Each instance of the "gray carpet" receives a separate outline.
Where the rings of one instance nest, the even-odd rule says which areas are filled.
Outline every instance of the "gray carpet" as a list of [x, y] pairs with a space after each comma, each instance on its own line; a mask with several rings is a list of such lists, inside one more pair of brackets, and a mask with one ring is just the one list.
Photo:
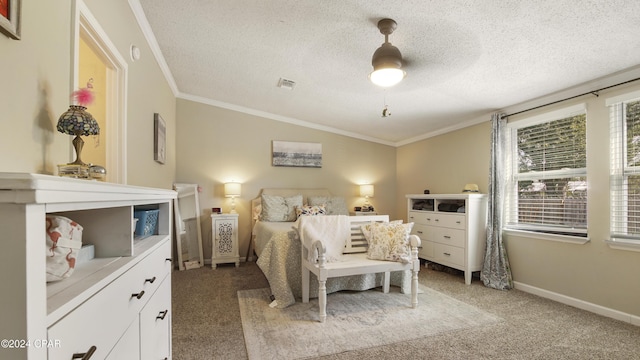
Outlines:
[[[617, 321], [515, 290], [499, 291], [486, 288], [476, 277], [471, 285], [465, 285], [463, 276], [455, 271], [443, 272], [422, 268], [420, 274], [420, 284], [496, 316], [502, 320], [491, 325], [466, 328], [396, 343], [324, 356], [317, 359], [580, 359], [640, 359], [640, 327]], [[269, 287], [268, 283], [255, 263], [242, 263], [240, 267], [221, 265], [215, 270], [204, 268], [173, 273], [173, 358], [177, 360], [186, 359], [247, 359], [237, 291]]]
[[426, 287], [420, 287], [419, 304], [415, 309], [411, 308], [411, 295], [401, 294], [398, 287], [392, 287], [389, 293], [383, 293], [380, 288], [367, 291], [343, 291], [327, 295], [327, 321], [323, 324], [318, 321], [318, 299], [311, 299], [309, 303], [298, 302], [284, 309], [276, 309], [269, 306], [270, 289], [240, 290], [238, 296], [247, 352], [250, 360], [275, 359], [304, 359], [390, 344], [435, 335], [439, 333], [478, 326], [486, 326], [498, 322], [500, 318]]

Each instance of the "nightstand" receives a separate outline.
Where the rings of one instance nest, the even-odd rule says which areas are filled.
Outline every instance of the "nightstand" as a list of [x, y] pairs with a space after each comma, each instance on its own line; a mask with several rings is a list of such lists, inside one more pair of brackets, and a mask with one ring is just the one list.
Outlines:
[[212, 269], [215, 269], [217, 264], [226, 263], [235, 263], [236, 267], [239, 267], [238, 229], [238, 214], [212, 214], [212, 257], [211, 261]]

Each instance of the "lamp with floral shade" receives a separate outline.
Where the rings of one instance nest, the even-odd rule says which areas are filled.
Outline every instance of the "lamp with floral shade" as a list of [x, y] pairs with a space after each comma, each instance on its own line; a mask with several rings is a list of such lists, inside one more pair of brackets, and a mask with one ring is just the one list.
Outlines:
[[80, 136], [98, 135], [100, 131], [99, 125], [95, 119], [90, 113], [86, 111], [86, 105], [92, 102], [93, 96], [89, 87], [73, 92], [73, 94], [76, 104], [70, 105], [69, 109], [60, 116], [57, 125], [57, 129], [59, 132], [75, 136], [72, 142], [76, 153], [76, 157], [75, 161], [66, 165], [76, 165], [89, 166], [81, 160], [81, 151], [84, 145], [84, 141]]

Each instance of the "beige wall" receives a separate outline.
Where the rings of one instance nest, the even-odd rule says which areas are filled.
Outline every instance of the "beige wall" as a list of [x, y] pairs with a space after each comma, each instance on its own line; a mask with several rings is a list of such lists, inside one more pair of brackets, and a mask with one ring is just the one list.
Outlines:
[[[56, 165], [74, 160], [70, 136], [60, 133], [55, 129], [59, 115], [68, 108], [70, 93], [76, 88], [72, 83], [72, 41], [71, 37], [72, 21], [72, 1], [22, 1], [22, 39], [18, 41], [0, 35], [0, 109], [0, 151], [3, 155], [0, 159], [0, 171], [57, 174]], [[129, 184], [165, 188], [171, 188], [175, 171], [175, 139], [170, 135], [167, 140], [167, 165], [161, 165], [153, 161], [153, 112], [161, 113], [167, 123], [167, 133], [175, 134], [175, 98], [155, 61], [126, 0], [104, 1], [90, 0], [85, 3], [128, 65], [127, 102], [127, 167]], [[142, 59], [134, 64], [128, 56], [129, 47], [133, 42], [142, 49]]]
[[45, 2], [22, 1], [22, 13], [21, 40], [17, 41], [0, 34], [0, 112], [0, 159], [0, 171], [53, 173], [60, 161], [70, 162], [71, 139], [55, 130], [58, 116], [67, 109], [70, 86], [70, 26], [71, 12], [67, 1]]
[[[579, 103], [587, 103], [587, 160], [589, 189], [588, 216], [590, 242], [580, 245], [506, 235], [505, 242], [514, 280], [520, 285], [557, 298], [564, 296], [640, 317], [640, 256], [640, 252], [613, 250], [603, 240], [608, 239], [609, 229], [609, 172], [608, 109], [604, 106], [606, 98], [640, 88], [637, 83], [600, 92], [599, 97], [587, 96], [511, 117], [510, 122]], [[421, 193], [426, 187], [433, 193], [459, 192], [466, 182], [477, 183], [484, 194], [487, 190], [490, 134], [489, 114], [487, 122], [471, 127], [400, 147], [397, 151], [398, 183], [398, 199], [408, 193]], [[403, 214], [406, 219], [406, 207]]]
[[[201, 186], [200, 202], [203, 218], [203, 238], [205, 258], [210, 258], [211, 239], [210, 216], [212, 207], [221, 207], [224, 212], [229, 212], [230, 199], [224, 198], [223, 183], [234, 180], [242, 183], [242, 196], [236, 200], [236, 209], [240, 215], [239, 219], [240, 257], [246, 256], [251, 232], [250, 213], [250, 200], [258, 196], [261, 188], [327, 188], [332, 194], [345, 197], [350, 209], [363, 203], [364, 199], [360, 198], [357, 184], [369, 182], [375, 185], [375, 197], [370, 200], [375, 209], [396, 218], [396, 156], [394, 147], [369, 142], [237, 112], [187, 100], [179, 99], [177, 105], [178, 130], [177, 135], [177, 163], [176, 182], [195, 183]], [[277, 140], [321, 143], [323, 152], [322, 168], [271, 167], [271, 140]]]
[[407, 205], [406, 194], [422, 194], [427, 188], [433, 194], [454, 194], [461, 193], [466, 183], [478, 184], [480, 192], [486, 193], [488, 185], [489, 153], [490, 145], [490, 116], [487, 114], [487, 122], [403, 146], [397, 148], [397, 180], [398, 184], [396, 205], [399, 210], [399, 214], [405, 221], [407, 217]]

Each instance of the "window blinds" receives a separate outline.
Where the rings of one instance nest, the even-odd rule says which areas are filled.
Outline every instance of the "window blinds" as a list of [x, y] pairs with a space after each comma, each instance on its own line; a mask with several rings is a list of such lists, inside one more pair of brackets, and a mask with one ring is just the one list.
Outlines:
[[606, 100], [610, 111], [610, 157], [611, 217], [611, 238], [640, 239], [640, 93], [637, 92]]
[[507, 190], [507, 223], [509, 227], [554, 233], [585, 235], [587, 226], [587, 185], [586, 162], [586, 114], [583, 105], [577, 113], [575, 107], [567, 111], [546, 116], [534, 121], [517, 122], [511, 126], [507, 153], [511, 155], [507, 171], [511, 174]]

